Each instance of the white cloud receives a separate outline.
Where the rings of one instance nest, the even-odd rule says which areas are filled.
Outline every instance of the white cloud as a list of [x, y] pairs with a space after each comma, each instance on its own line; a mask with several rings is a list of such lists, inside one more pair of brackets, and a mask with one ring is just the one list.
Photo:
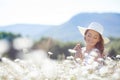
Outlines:
[[98, 1], [94, 0], [4, 0], [0, 1], [0, 25], [5, 25], [21, 23], [41, 24], [56, 25], [62, 24], [62, 23], [68, 20], [74, 15], [81, 12], [120, 12], [120, 10], [118, 8], [120, 7], [119, 5], [120, 1], [118, 0], [114, 1], [116, 0], [96, 0]]

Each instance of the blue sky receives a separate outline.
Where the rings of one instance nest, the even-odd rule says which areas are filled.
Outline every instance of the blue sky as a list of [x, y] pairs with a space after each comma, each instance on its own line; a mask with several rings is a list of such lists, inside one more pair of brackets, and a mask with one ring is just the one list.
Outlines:
[[7, 25], [23, 23], [28, 24], [38, 24], [55, 25], [59, 25], [67, 21], [73, 16], [76, 14], [83, 12], [96, 12], [100, 13], [107, 12], [111, 12], [120, 13], [120, 0], [0, 0], [0, 26], [4, 26]]

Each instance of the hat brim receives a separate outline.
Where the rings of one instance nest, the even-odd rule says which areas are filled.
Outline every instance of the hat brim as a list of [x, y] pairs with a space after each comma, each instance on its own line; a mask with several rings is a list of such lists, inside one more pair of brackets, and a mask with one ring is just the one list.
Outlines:
[[[83, 27], [79, 26], [78, 27], [78, 28], [81, 34], [84, 36], [85, 33], [88, 28]], [[104, 41], [104, 44], [106, 44], [110, 42], [110, 40], [106, 37], [105, 37], [102, 35], [101, 35]]]

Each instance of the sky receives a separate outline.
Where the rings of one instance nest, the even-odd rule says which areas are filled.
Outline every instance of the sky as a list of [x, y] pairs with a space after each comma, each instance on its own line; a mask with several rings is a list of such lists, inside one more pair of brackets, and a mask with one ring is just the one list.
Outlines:
[[100, 13], [111, 12], [120, 13], [120, 0], [0, 0], [0, 26], [4, 26], [14, 24], [19, 24], [23, 23], [28, 24], [37, 24], [54, 25], [59, 25], [67, 21], [75, 15], [80, 13], [87, 12], [95, 12]]

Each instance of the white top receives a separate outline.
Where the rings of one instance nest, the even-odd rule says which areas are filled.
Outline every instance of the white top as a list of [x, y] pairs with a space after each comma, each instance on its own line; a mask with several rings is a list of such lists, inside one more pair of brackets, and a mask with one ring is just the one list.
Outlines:
[[100, 51], [96, 48], [92, 49], [89, 53], [85, 53], [86, 49], [86, 47], [83, 47], [82, 50], [82, 54], [84, 58], [83, 59], [83, 64], [88, 65], [86, 64], [91, 64], [94, 60], [95, 62], [95, 58], [98, 58], [100, 54]]

